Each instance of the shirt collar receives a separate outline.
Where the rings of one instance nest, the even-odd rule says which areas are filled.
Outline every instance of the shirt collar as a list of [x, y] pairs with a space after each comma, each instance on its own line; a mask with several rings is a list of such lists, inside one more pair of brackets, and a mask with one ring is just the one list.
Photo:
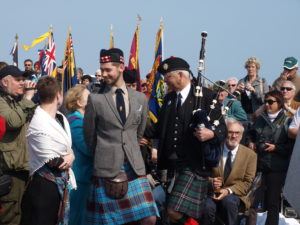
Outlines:
[[[125, 84], [125, 83], [119, 88], [122, 90], [124, 95], [128, 92], [127, 88]], [[111, 86], [111, 90], [112, 94], [116, 94], [115, 93], [118, 88], [114, 86]]]
[[235, 156], [238, 150], [239, 146], [238, 144], [233, 150], [228, 149], [226, 145], [226, 143], [224, 143], [224, 147], [223, 151], [226, 152], [226, 156], [230, 150], [232, 154], [232, 156]]
[[180, 91], [177, 91], [176, 94], [178, 95], [180, 93], [182, 97], [182, 102], [181, 100], [182, 104], [186, 99], [187, 98], [190, 91], [191, 85], [191, 83], [190, 83]]

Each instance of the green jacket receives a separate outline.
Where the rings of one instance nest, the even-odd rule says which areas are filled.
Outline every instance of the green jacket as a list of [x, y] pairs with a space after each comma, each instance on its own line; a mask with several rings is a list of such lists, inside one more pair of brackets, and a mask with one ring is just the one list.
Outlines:
[[34, 113], [35, 105], [32, 101], [22, 98], [19, 101], [0, 90], [0, 115], [5, 118], [6, 124], [6, 132], [3, 138], [0, 142], [0, 168], [5, 171], [10, 170], [28, 170], [28, 166], [29, 156], [27, 149], [25, 136], [28, 125], [28, 118]]

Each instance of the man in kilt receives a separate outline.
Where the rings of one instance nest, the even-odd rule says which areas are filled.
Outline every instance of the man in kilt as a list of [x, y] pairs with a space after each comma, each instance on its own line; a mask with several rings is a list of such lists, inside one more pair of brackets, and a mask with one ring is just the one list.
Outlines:
[[158, 211], [152, 196], [151, 188], [145, 174], [145, 168], [138, 141], [143, 136], [147, 118], [147, 102], [144, 94], [138, 92], [126, 87], [123, 77], [124, 65], [123, 51], [114, 48], [107, 50], [101, 50], [100, 55], [100, 67], [105, 83], [105, 87], [95, 94], [90, 94], [86, 108], [84, 122], [84, 133], [86, 141], [94, 156], [94, 161], [93, 182], [88, 202], [88, 207], [87, 224], [123, 224], [137, 221], [141, 224], [154, 225]]
[[215, 92], [203, 87], [203, 96], [201, 100], [201, 109], [205, 110], [209, 113], [211, 121], [220, 120], [218, 126], [213, 130], [207, 128], [195, 129], [190, 128], [195, 102], [194, 88], [190, 78], [190, 73], [189, 64], [183, 59], [176, 57], [172, 57], [163, 61], [158, 68], [159, 72], [164, 75], [164, 79], [168, 86], [173, 91], [166, 95], [155, 129], [155, 136], [159, 138], [158, 155], [158, 169], [168, 169], [168, 177], [171, 180], [168, 189], [169, 194], [167, 200], [167, 211], [171, 222], [175, 224], [183, 224], [189, 217], [197, 219], [201, 216], [203, 205], [203, 201], [207, 198], [208, 178], [211, 173], [211, 168], [205, 163], [205, 159], [202, 154], [201, 143], [205, 142], [220, 145], [226, 135], [226, 126], [222, 118], [219, 106], [212, 110], [210, 108]]

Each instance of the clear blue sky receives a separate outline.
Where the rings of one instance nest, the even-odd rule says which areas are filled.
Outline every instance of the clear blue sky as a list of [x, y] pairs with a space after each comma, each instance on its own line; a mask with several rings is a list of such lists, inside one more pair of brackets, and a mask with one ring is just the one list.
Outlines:
[[[240, 0], [188, 0], [184, 1], [180, 0], [114, 0], [87, 0], [83, 1], [75, 0], [60, 0], [44, 1], [40, 0], [12, 1], [1, 1], [0, 22], [1, 26], [0, 45], [0, 61], [13, 62], [9, 54], [14, 41], [14, 36], [18, 32], [20, 45], [24, 44], [29, 45], [33, 39], [48, 31], [51, 23], [54, 29], [54, 36], [57, 49], [56, 54], [58, 65], [62, 61], [67, 35], [67, 27], [71, 25], [77, 65], [83, 68], [85, 73], [94, 73], [99, 66], [99, 49], [109, 47], [109, 32], [110, 24], [114, 25], [115, 45], [124, 51], [127, 65], [130, 46], [136, 26], [136, 17], [138, 13], [142, 16], [140, 39], [140, 65], [143, 78], [149, 72], [152, 66], [154, 55], [155, 36], [159, 26], [160, 18], [163, 17], [165, 29], [164, 49], [165, 57], [174, 56], [182, 57], [188, 61], [195, 75], [197, 70], [202, 30], [208, 31], [206, 50], [206, 75], [213, 80], [224, 79], [234, 76], [241, 78], [245, 75], [244, 63], [251, 55], [260, 58], [262, 68], [259, 74], [267, 79], [269, 85], [281, 73], [284, 57], [293, 56], [300, 59], [300, 27], [299, 22], [300, 0], [254, 0], [250, 1]], [[42, 47], [42, 43], [27, 51], [19, 48], [19, 56], [20, 68], [23, 69], [23, 62], [25, 58], [37, 59], [37, 50]]]

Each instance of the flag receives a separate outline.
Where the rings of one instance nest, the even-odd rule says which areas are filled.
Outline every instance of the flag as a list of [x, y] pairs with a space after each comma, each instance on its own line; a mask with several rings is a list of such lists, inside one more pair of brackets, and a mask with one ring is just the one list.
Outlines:
[[70, 30], [70, 28], [68, 32], [68, 37], [67, 37], [65, 50], [64, 54], [63, 69], [63, 78], [62, 76], [63, 84], [63, 90], [65, 94], [71, 87], [75, 86], [77, 82], [76, 71], [75, 57], [73, 45], [72, 36]]
[[36, 70], [38, 71], [38, 73], [42, 74], [43, 68], [43, 62], [45, 55], [45, 49], [39, 49], [38, 52], [39, 57]]
[[18, 35], [16, 35], [15, 38], [15, 42], [10, 53], [11, 57], [12, 55], [13, 60], [13, 64], [14, 66], [18, 66]]
[[141, 91], [140, 78], [139, 61], [139, 41], [140, 25], [138, 24], [133, 38], [131, 47], [130, 52], [128, 67], [129, 70], [135, 69], [137, 72], [137, 90], [140, 91]]
[[43, 55], [44, 53], [42, 64], [42, 75], [49, 75], [55, 77], [56, 75], [56, 63], [55, 50], [55, 46], [52, 29], [51, 28], [50, 34], [48, 38], [48, 44], [45, 49]]
[[37, 44], [41, 42], [46, 39], [46, 38], [50, 36], [51, 33], [52, 35], [52, 31], [50, 31], [44, 34], [32, 41], [31, 45], [30, 46], [26, 46], [24, 45], [21, 47], [25, 50], [27, 50], [31, 48]]
[[111, 25], [110, 30], [110, 48], [114, 48], [114, 36], [113, 29], [113, 25]]
[[149, 82], [147, 88], [147, 96], [149, 100], [148, 105], [149, 103], [149, 109], [148, 113], [151, 120], [155, 123], [157, 122], [158, 112], [162, 105], [164, 96], [165, 96], [164, 89], [164, 81], [163, 76], [159, 73], [158, 73], [157, 69], [160, 63], [162, 62], [163, 58], [163, 28], [162, 23], [156, 35], [155, 54], [155, 58], [151, 72], [149, 78]]

